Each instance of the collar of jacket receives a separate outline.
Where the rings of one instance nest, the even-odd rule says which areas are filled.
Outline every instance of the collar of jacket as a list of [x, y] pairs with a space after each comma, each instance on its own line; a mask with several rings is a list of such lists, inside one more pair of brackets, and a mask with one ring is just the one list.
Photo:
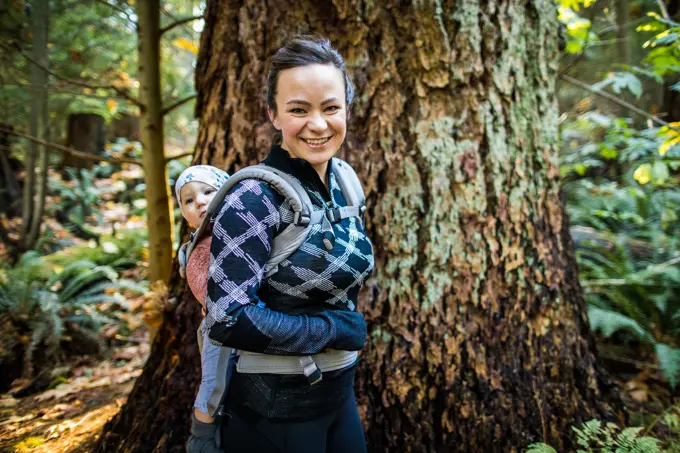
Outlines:
[[291, 157], [289, 153], [279, 145], [275, 143], [272, 147], [268, 156], [262, 163], [287, 173], [295, 177], [311, 189], [321, 194], [327, 201], [331, 201], [329, 192], [316, 171], [308, 162], [303, 159]]

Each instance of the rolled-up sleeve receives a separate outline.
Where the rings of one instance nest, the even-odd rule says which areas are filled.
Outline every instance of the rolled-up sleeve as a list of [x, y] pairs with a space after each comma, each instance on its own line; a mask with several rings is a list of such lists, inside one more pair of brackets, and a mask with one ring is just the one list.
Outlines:
[[347, 350], [357, 350], [362, 348], [366, 337], [366, 325], [363, 316], [357, 312], [331, 309], [312, 315], [288, 315], [259, 306], [258, 291], [262, 282], [264, 269], [271, 252], [272, 241], [277, 232], [291, 220], [285, 218], [289, 211], [282, 204], [286, 203], [283, 198], [262, 182], [255, 180], [244, 180], [234, 187], [226, 197], [214, 221], [206, 302], [208, 312], [206, 322], [210, 338], [217, 343], [247, 351], [283, 355], [301, 355], [314, 354], [329, 348]]

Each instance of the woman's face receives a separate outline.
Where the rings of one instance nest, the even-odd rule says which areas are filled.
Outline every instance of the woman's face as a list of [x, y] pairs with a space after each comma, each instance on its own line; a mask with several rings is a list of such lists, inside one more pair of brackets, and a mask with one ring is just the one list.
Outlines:
[[342, 72], [332, 65], [313, 64], [284, 70], [279, 73], [277, 84], [276, 101], [276, 113], [269, 109], [269, 116], [276, 129], [282, 132], [283, 140], [282, 147], [294, 157], [306, 160], [319, 172], [325, 173], [328, 161], [336, 154], [343, 142], [346, 134], [347, 110], [345, 99], [345, 86]]
[[195, 229], [199, 227], [201, 222], [205, 216], [210, 201], [215, 197], [217, 191], [214, 187], [202, 182], [194, 181], [186, 184], [180, 189], [180, 197], [182, 205], [181, 210], [190, 227]]

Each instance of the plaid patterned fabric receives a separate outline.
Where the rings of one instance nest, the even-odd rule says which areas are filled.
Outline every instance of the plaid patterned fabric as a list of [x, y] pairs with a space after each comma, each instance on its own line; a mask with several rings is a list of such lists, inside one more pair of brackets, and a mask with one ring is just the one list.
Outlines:
[[[237, 185], [228, 195], [215, 218], [206, 304], [208, 309], [207, 324], [213, 339], [226, 345], [256, 352], [298, 355], [322, 351], [327, 348], [344, 349], [337, 343], [347, 342], [345, 327], [355, 329], [359, 319], [336, 320], [341, 314], [329, 312], [331, 326], [317, 314], [328, 310], [354, 312], [360, 287], [374, 267], [372, 247], [358, 219], [350, 218], [332, 225], [336, 240], [330, 252], [323, 246], [321, 225], [314, 226], [306, 242], [292, 255], [281, 263], [277, 273], [263, 281], [263, 271], [270, 252], [272, 239], [293, 221], [293, 211], [280, 194], [261, 181], [247, 180]], [[333, 173], [330, 174], [330, 194], [315, 173], [310, 174], [303, 164], [286, 157], [274, 162], [281, 169], [296, 176], [308, 191], [316, 209], [332, 209], [347, 205]], [[254, 343], [267, 345], [259, 350], [249, 341], [265, 333], [267, 338], [260, 338]], [[266, 304], [266, 308], [255, 307], [260, 300]], [[271, 153], [282, 153], [287, 153], [278, 147]], [[281, 320], [279, 315], [315, 315], [311, 316], [286, 316]], [[271, 310], [278, 312], [276, 316], [270, 315]], [[291, 162], [303, 168], [292, 167]]]
[[[230, 191], [214, 219], [213, 234], [206, 304], [208, 311], [206, 322], [210, 338], [217, 343], [243, 350], [280, 355], [309, 355], [328, 349], [357, 350], [362, 348], [367, 334], [364, 317], [355, 311], [360, 287], [373, 270], [374, 262], [372, 246], [357, 218], [348, 218], [332, 225], [335, 238], [332, 250], [328, 251], [323, 245], [322, 226], [316, 225], [300, 248], [280, 264], [278, 272], [263, 280], [264, 269], [274, 237], [293, 222], [293, 213], [290, 206], [280, 194], [259, 180], [244, 180]], [[262, 375], [236, 373], [231, 379], [228, 404], [235, 410], [245, 406], [271, 419], [307, 419], [338, 408], [353, 383], [353, 366], [349, 369], [327, 372], [319, 384], [310, 387], [304, 376]], [[296, 177], [307, 190], [316, 209], [333, 209], [347, 205], [332, 171], [329, 177], [330, 194], [311, 166], [304, 161], [290, 158], [285, 150], [275, 145], [265, 163]], [[266, 307], [256, 306], [263, 301]]]

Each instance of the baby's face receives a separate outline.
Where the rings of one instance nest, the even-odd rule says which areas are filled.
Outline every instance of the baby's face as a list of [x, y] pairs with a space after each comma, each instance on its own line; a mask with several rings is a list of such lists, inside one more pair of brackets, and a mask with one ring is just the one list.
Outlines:
[[213, 187], [202, 182], [193, 181], [186, 184], [180, 189], [180, 197], [182, 205], [181, 210], [190, 227], [195, 229], [199, 227], [201, 222], [205, 216], [207, 208], [210, 202], [216, 194], [217, 190]]

